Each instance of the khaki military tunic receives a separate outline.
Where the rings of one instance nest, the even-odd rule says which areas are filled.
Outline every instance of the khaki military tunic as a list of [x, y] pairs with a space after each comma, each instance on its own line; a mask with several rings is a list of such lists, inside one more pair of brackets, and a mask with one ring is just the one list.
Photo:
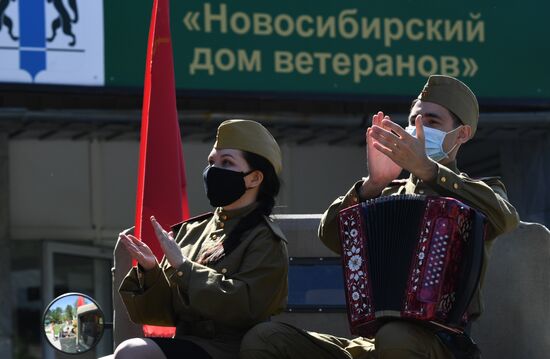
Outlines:
[[191, 341], [201, 346], [215, 359], [236, 358], [242, 337], [253, 325], [269, 319], [271, 315], [281, 312], [286, 305], [288, 289], [287, 279], [288, 271], [288, 257], [285, 238], [277, 225], [269, 218], [255, 227], [243, 233], [241, 242], [235, 250], [213, 265], [207, 266], [196, 263], [201, 251], [225, 239], [241, 218], [256, 206], [250, 206], [241, 210], [225, 211], [219, 208], [212, 215], [199, 217], [185, 222], [174, 228], [175, 238], [187, 260], [178, 268], [171, 267], [165, 258], [153, 270], [143, 271], [134, 267], [123, 281], [119, 291], [132, 321], [141, 324], [176, 326], [176, 337]]
[[[353, 339], [342, 338], [320, 333], [308, 332], [283, 323], [262, 323], [251, 330], [243, 340], [240, 355], [242, 359], [291, 359], [295, 358], [318, 359], [347, 359], [442, 358], [452, 358], [452, 354], [438, 339], [431, 328], [405, 321], [394, 321], [383, 326], [378, 332], [375, 340], [358, 337]], [[487, 263], [489, 250], [494, 239], [499, 235], [513, 230], [519, 223], [518, 214], [512, 205], [508, 202], [504, 186], [497, 178], [475, 179], [459, 172], [454, 161], [446, 166], [438, 164], [437, 177], [431, 182], [424, 182], [411, 175], [408, 179], [394, 181], [382, 191], [381, 196], [404, 194], [417, 194], [453, 197], [481, 211], [487, 216], [488, 224], [484, 258], [484, 269]], [[335, 200], [323, 215], [319, 229], [319, 237], [327, 247], [337, 253], [341, 253], [341, 246], [339, 241], [337, 217], [340, 210], [356, 204], [360, 201], [358, 189], [364, 181], [359, 181], [343, 196]], [[481, 296], [479, 287], [469, 309], [470, 315], [474, 317], [481, 313]]]

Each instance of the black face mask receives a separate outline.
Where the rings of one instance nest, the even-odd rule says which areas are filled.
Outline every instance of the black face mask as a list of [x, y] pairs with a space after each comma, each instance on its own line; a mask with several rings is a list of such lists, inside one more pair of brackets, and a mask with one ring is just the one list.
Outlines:
[[231, 204], [240, 198], [245, 192], [247, 188], [245, 184], [244, 177], [254, 171], [250, 171], [246, 173], [229, 170], [211, 166], [207, 166], [203, 173], [203, 179], [204, 181], [206, 194], [210, 202], [213, 207], [222, 207]]

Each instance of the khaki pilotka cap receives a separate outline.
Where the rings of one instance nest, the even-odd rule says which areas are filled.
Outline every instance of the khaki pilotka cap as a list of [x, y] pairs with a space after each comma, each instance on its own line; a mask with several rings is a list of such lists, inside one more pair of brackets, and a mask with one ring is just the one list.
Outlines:
[[475, 94], [471, 91], [469, 87], [459, 80], [453, 77], [442, 75], [431, 75], [418, 97], [419, 100], [438, 104], [446, 108], [458, 117], [463, 124], [472, 126], [472, 138], [476, 132], [479, 116], [479, 106]]
[[273, 165], [275, 172], [279, 175], [282, 170], [282, 160], [281, 151], [276, 141], [268, 130], [264, 126], [257, 122], [248, 120], [236, 119], [223, 121], [218, 128], [214, 148], [219, 149], [236, 149], [253, 153], [265, 158]]

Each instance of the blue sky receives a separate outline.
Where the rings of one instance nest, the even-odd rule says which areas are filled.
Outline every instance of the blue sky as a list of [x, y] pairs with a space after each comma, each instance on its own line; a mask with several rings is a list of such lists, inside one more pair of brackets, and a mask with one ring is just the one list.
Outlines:
[[[53, 305], [48, 309], [51, 311], [55, 310], [56, 308], [60, 308], [64, 311], [67, 306], [69, 304], [74, 307], [76, 302], [79, 295], [74, 294], [76, 295], [69, 295], [62, 298], [53, 303]], [[88, 304], [93, 302], [85, 296], [83, 296], [85, 304]]]

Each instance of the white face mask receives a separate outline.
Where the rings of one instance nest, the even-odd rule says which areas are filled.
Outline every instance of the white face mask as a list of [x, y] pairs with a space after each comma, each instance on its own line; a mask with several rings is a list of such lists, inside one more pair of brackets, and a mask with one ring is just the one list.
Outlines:
[[[460, 126], [448, 132], [446, 132], [433, 128], [424, 126], [425, 144], [426, 155], [435, 161], [438, 162], [446, 158], [448, 158], [448, 154], [453, 151], [458, 144], [457, 142], [447, 153], [443, 148], [443, 143], [446, 135], [451, 133], [463, 126]], [[417, 127], [410, 125], [405, 128], [406, 132], [415, 137], [416, 137], [416, 128]]]

